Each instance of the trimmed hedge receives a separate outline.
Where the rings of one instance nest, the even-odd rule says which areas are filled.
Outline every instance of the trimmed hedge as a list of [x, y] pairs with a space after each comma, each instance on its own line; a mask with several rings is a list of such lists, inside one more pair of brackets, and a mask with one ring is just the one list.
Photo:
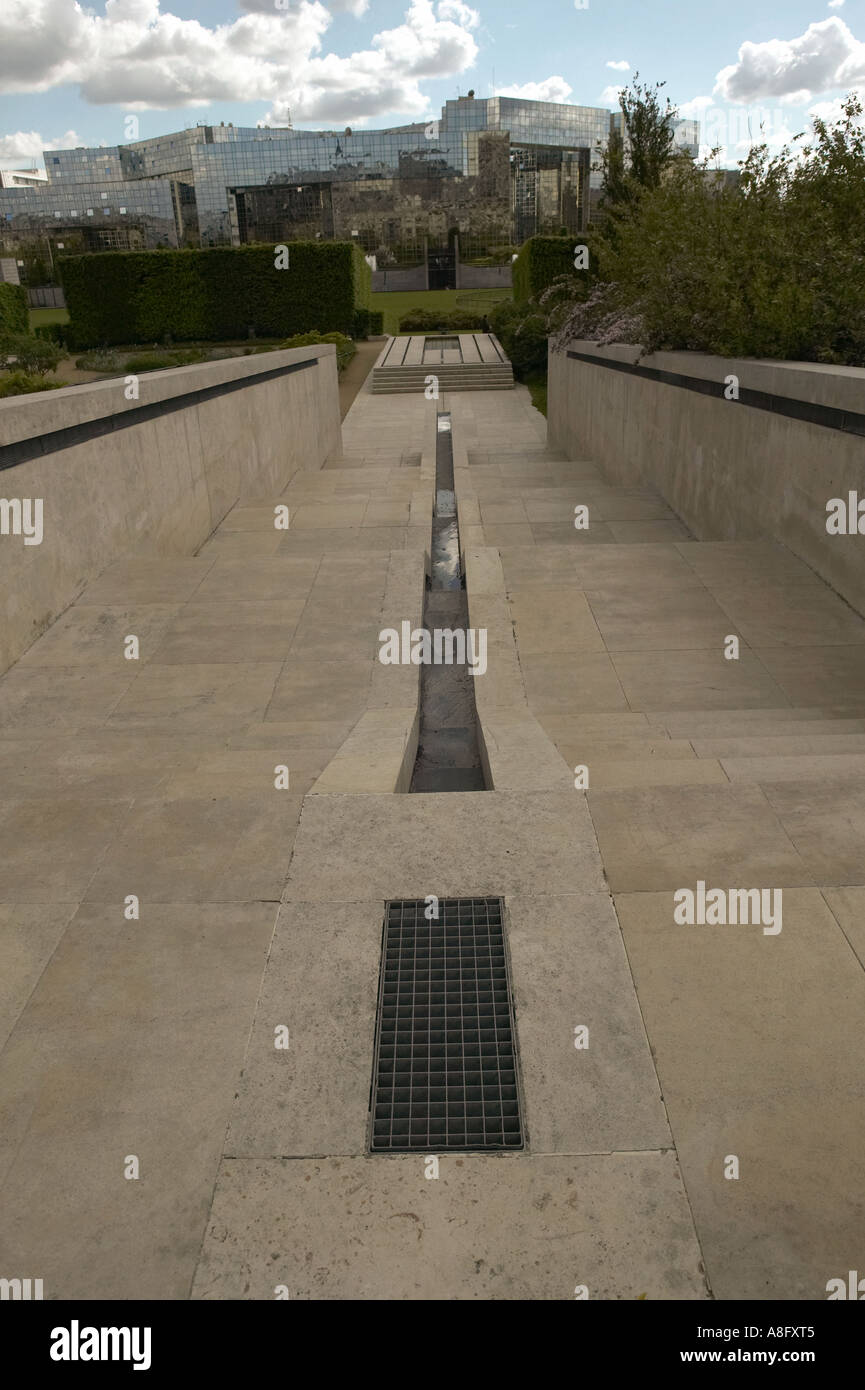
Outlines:
[[574, 247], [581, 244], [587, 244], [584, 234], [575, 234], [564, 237], [535, 236], [525, 242], [513, 264], [512, 277], [514, 298], [518, 303], [536, 299], [553, 280], [564, 274], [579, 275], [574, 266]]
[[94, 253], [63, 257], [58, 263], [71, 320], [70, 342], [76, 349], [150, 341], [210, 341], [243, 338], [251, 334], [277, 338], [319, 327], [351, 335], [359, 311], [369, 311], [372, 275], [360, 248], [352, 242], [288, 242], [289, 266], [277, 271], [273, 245], [167, 251]]
[[448, 310], [433, 310], [417, 308], [400, 317], [398, 329], [402, 332], [436, 332], [441, 331], [460, 332], [481, 331], [484, 311]]
[[53, 343], [61, 347], [66, 347], [68, 324], [52, 323], [35, 326], [33, 330], [33, 335], [42, 340]]
[[24, 286], [4, 282], [0, 282], [0, 334], [29, 334], [29, 310], [27, 290]]

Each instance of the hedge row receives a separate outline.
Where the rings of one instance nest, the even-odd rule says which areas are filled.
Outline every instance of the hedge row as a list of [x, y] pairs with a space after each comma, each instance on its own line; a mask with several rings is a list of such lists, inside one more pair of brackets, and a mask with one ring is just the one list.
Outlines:
[[398, 329], [402, 332], [435, 332], [439, 331], [462, 332], [480, 331], [484, 317], [484, 310], [432, 310], [416, 308], [401, 316]]
[[574, 247], [580, 243], [580, 237], [576, 234], [566, 237], [535, 236], [529, 239], [522, 247], [513, 266], [512, 274], [514, 299], [518, 302], [536, 299], [553, 280], [564, 274], [576, 274], [574, 266]]
[[29, 334], [29, 311], [27, 289], [23, 286], [0, 281], [0, 334]]
[[220, 247], [203, 250], [93, 253], [62, 258], [58, 263], [71, 320], [71, 343], [76, 349], [138, 342], [231, 340], [249, 336], [280, 337], [316, 329], [350, 334], [369, 320], [372, 275], [359, 247], [352, 242], [289, 242], [287, 268], [276, 269], [277, 254], [273, 246]]

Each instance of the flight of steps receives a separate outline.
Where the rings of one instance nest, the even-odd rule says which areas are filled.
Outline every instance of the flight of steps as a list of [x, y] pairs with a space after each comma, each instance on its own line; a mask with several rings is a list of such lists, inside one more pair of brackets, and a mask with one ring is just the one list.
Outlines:
[[588, 764], [592, 770], [592, 786], [596, 791], [653, 786], [794, 782], [803, 787], [821, 781], [865, 781], [865, 704], [861, 710], [831, 710], [799, 708], [677, 711], [606, 716], [602, 728], [596, 716], [539, 715], [539, 720], [569, 765]]
[[513, 372], [510, 362], [493, 363], [421, 365], [386, 367], [374, 367], [372, 375], [372, 394], [423, 393], [429, 376], [434, 374], [438, 379], [439, 391], [468, 391], [512, 389], [514, 385]]

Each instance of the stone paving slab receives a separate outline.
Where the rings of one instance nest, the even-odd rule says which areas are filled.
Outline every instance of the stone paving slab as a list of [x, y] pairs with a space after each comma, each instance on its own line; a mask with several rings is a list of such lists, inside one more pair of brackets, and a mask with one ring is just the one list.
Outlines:
[[[616, 905], [714, 1295], [720, 1299], [825, 1299], [827, 1280], [857, 1265], [865, 1227], [865, 1205], [859, 1180], [864, 1093], [860, 1050], [850, 1042], [858, 1035], [865, 1006], [865, 979], [845, 937], [817, 890], [784, 888], [782, 933], [765, 937], [759, 926], [679, 926], [674, 923], [672, 893], [618, 894]], [[739, 1159], [739, 1178], [724, 1178], [729, 1155]]]
[[425, 1180], [423, 1155], [301, 1161], [225, 1159], [192, 1295], [196, 1299], [274, 1299], [276, 1285], [286, 1286], [290, 1299], [389, 1300], [572, 1300], [580, 1284], [592, 1299], [703, 1299], [707, 1296], [686, 1199], [672, 1153], [584, 1157], [444, 1156], [437, 1180]]

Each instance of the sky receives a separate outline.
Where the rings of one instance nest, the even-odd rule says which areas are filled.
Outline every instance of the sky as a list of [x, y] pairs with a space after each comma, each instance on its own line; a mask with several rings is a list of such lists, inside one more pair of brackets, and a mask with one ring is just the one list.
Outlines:
[[865, 91], [865, 0], [727, 0], [715, 5], [695, 0], [486, 0], [147, 0], [0, 0], [0, 167], [39, 166], [43, 148], [124, 143], [135, 128], [142, 139], [199, 123], [284, 124], [310, 128], [373, 128], [434, 118], [445, 100], [474, 89], [476, 96], [515, 95], [617, 109], [617, 91], [638, 72], [641, 80], [662, 81], [679, 114], [703, 120], [704, 151], [720, 145], [719, 164], [733, 168], [753, 139], [777, 147], [809, 126], [812, 113], [833, 117], [847, 91]]

